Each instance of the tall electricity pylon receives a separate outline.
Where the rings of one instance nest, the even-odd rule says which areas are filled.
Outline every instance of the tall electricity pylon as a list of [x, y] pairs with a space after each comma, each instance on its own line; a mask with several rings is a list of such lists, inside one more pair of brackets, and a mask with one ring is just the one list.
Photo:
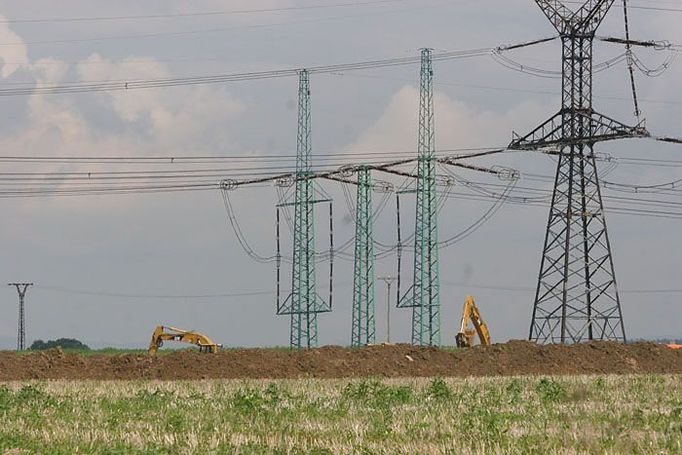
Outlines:
[[290, 333], [290, 347], [295, 348], [318, 346], [318, 313], [329, 310], [324, 308], [326, 304], [318, 294], [316, 288], [315, 255], [314, 183], [311, 162], [311, 117], [309, 72], [302, 69], [299, 73], [298, 104], [298, 119], [295, 205], [292, 280], [292, 292], [278, 309], [278, 314], [287, 314], [291, 316]]
[[354, 285], [352, 320], [352, 330], [351, 345], [356, 347], [375, 343], [376, 336], [375, 323], [375, 290], [373, 234], [372, 194], [373, 188], [371, 170], [366, 167], [361, 167], [357, 173], [356, 222], [355, 229]]
[[19, 314], [18, 321], [17, 344], [17, 350], [22, 352], [25, 348], [25, 297], [28, 287], [33, 285], [33, 283], [10, 283], [7, 285], [15, 287], [18, 293], [19, 299]]
[[412, 307], [413, 312], [412, 323], [412, 343], [416, 345], [440, 345], [440, 306], [439, 283], [439, 253], [437, 219], [436, 171], [433, 85], [432, 50], [423, 48], [421, 55], [419, 121], [417, 191], [414, 256], [414, 274], [412, 287], [399, 299], [398, 307]]
[[625, 341], [626, 338], [594, 153], [594, 144], [601, 141], [649, 136], [643, 126], [630, 127], [596, 112], [592, 107], [593, 69], [593, 43], [596, 31], [615, 0], [588, 0], [576, 11], [572, 11], [557, 0], [535, 0], [538, 5], [560, 35], [562, 46], [562, 106], [559, 112], [526, 136], [514, 136], [510, 149], [532, 150], [543, 149], [557, 155], [558, 163], [529, 336], [530, 341], [545, 343], [575, 343], [592, 339]]

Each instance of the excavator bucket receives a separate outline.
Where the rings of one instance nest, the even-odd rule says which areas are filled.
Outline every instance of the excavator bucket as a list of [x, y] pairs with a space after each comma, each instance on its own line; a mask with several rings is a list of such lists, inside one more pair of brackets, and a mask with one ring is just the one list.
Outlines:
[[[461, 348], [471, 347], [477, 334], [481, 345], [490, 345], [491, 343], [489, 331], [487, 325], [482, 319], [479, 311], [475, 303], [473, 296], [469, 295], [465, 300], [462, 314], [460, 331], [456, 334], [456, 345]], [[472, 329], [469, 328], [469, 322], [471, 322], [474, 328]]]
[[471, 345], [468, 338], [465, 334], [460, 332], [456, 336], [456, 344], [458, 348], [464, 348], [471, 347]]

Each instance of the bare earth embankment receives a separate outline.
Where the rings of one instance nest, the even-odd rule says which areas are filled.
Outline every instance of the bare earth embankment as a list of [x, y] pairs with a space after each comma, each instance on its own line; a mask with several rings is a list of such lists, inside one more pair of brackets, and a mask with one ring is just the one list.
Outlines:
[[488, 347], [477, 347], [467, 350], [454, 350], [416, 347], [407, 345], [380, 345], [357, 349], [351, 349], [332, 346], [300, 351], [277, 349], [249, 349], [227, 350], [215, 355], [186, 351], [181, 351], [153, 358], [137, 354], [83, 356], [55, 350], [19, 355], [13, 352], [0, 352], [0, 381], [35, 379], [160, 379], [165, 380], [237, 378], [301, 378], [392, 377], [457, 377], [480, 376], [613, 374], [682, 374], [682, 350], [674, 350], [652, 343], [622, 344], [599, 342], [570, 346], [540, 346], [524, 341], [512, 341]]

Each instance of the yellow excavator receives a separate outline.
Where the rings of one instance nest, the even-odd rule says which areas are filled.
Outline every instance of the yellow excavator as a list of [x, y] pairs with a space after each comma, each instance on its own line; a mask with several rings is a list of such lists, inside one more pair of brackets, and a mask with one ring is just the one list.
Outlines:
[[[475, 303], [473, 296], [469, 295], [465, 300], [461, 322], [461, 327], [459, 332], [456, 336], [456, 341], [457, 347], [463, 348], [472, 346], [477, 333], [481, 345], [490, 345], [491, 342], [489, 330], [486, 323], [482, 319], [480, 313]], [[474, 328], [470, 329], [468, 326], [470, 320]]]
[[165, 326], [157, 326], [153, 333], [152, 338], [149, 345], [148, 352], [150, 356], [155, 356], [159, 348], [163, 345], [164, 341], [176, 341], [193, 344], [198, 346], [200, 352], [212, 353], [216, 353], [221, 346], [213, 341], [207, 336], [201, 333], [193, 331], [189, 331], [173, 327]]

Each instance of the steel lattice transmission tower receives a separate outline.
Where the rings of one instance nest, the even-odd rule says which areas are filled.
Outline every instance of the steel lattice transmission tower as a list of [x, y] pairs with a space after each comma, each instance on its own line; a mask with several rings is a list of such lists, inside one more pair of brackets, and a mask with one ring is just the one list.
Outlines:
[[375, 343], [376, 336], [375, 317], [375, 295], [374, 254], [372, 197], [373, 187], [371, 170], [367, 167], [361, 167], [357, 173], [356, 217], [355, 232], [354, 281], [352, 320], [352, 329], [351, 346], [362, 346]]
[[325, 303], [317, 293], [315, 263], [315, 250], [314, 183], [311, 162], [311, 112], [309, 72], [302, 69], [299, 73], [297, 153], [295, 186], [293, 260], [292, 269], [292, 291], [278, 310], [278, 314], [286, 314], [291, 316], [290, 335], [290, 347], [297, 348], [318, 346], [318, 313], [328, 311]]
[[432, 50], [423, 48], [421, 55], [419, 121], [418, 144], [418, 163], [416, 200], [416, 211], [413, 284], [398, 302], [398, 307], [412, 307], [413, 312], [412, 323], [412, 343], [418, 345], [440, 345], [439, 253], [437, 219], [436, 171], [433, 84]]
[[27, 291], [28, 287], [32, 286], [34, 283], [9, 283], [8, 286], [14, 286], [18, 292], [19, 300], [19, 314], [18, 321], [17, 344], [17, 350], [22, 352], [25, 348], [25, 298]]
[[526, 136], [516, 136], [510, 145], [512, 149], [532, 150], [543, 149], [557, 155], [558, 163], [529, 336], [530, 340], [543, 343], [574, 343], [592, 339], [625, 341], [626, 339], [594, 152], [594, 144], [601, 141], [648, 136], [643, 126], [631, 127], [596, 112], [592, 104], [593, 74], [593, 43], [596, 31], [615, 0], [588, 0], [575, 12], [564, 6], [561, 1], [536, 0], [537, 4], [559, 33], [562, 45], [562, 106], [559, 112]]

